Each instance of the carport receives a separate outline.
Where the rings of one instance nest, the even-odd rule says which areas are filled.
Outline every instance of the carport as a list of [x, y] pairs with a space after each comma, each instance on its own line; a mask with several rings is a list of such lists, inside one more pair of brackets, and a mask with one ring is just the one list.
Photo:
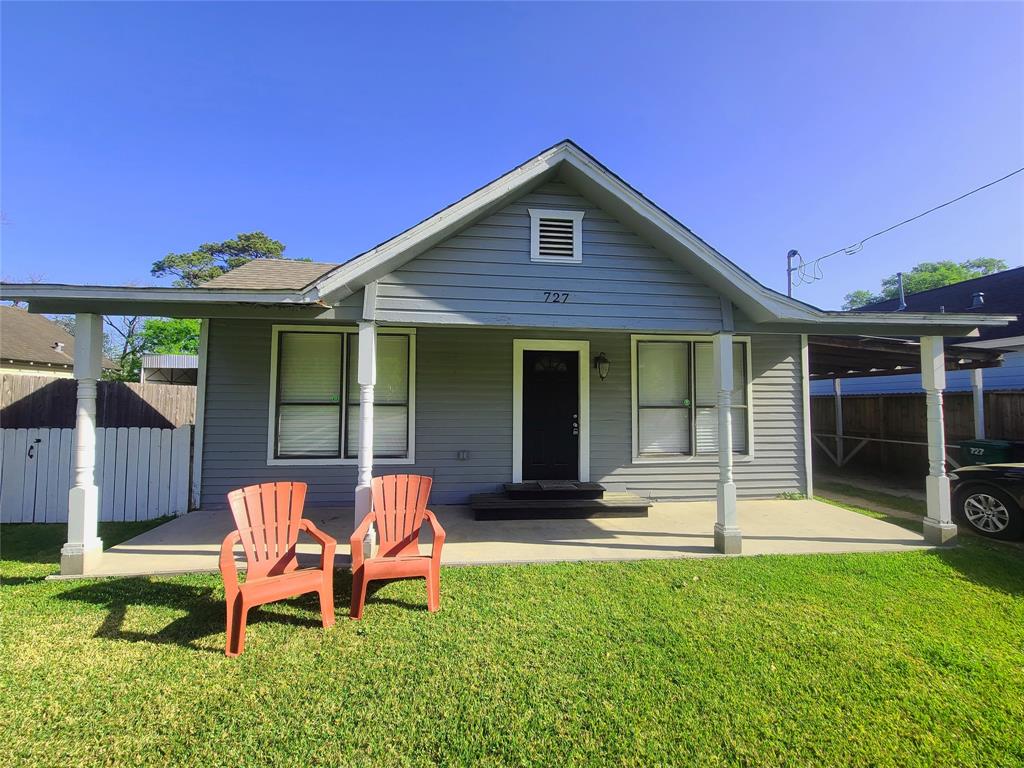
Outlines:
[[[832, 380], [836, 430], [830, 434], [815, 432], [812, 439], [838, 468], [845, 467], [864, 446], [874, 443], [927, 446], [929, 462], [929, 490], [935, 483], [930, 479], [938, 474], [944, 476], [946, 463], [959, 467], [957, 460], [946, 453], [951, 446], [946, 444], [943, 408], [943, 395], [946, 371], [968, 370], [972, 372], [972, 390], [974, 437], [980, 439], [985, 437], [983, 369], [1001, 366], [1003, 350], [956, 345], [928, 345], [929, 339], [914, 340], [901, 338], [855, 336], [816, 336], [808, 337], [810, 380]], [[844, 432], [842, 380], [855, 378], [893, 376], [919, 373], [927, 401], [928, 442], [917, 442], [880, 436], [848, 435]]]

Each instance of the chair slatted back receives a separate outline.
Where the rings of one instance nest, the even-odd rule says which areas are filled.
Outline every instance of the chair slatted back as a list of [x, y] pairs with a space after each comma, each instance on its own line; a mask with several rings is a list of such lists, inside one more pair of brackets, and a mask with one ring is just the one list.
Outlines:
[[293, 570], [297, 567], [295, 555], [297, 542], [308, 484], [301, 482], [273, 482], [249, 486], [230, 492], [227, 497], [240, 535], [248, 565], [248, 578], [258, 578], [269, 575], [277, 575]]
[[372, 510], [379, 540], [378, 556], [386, 557], [418, 554], [418, 537], [424, 520], [433, 478], [414, 475], [389, 475], [374, 478], [372, 484]]

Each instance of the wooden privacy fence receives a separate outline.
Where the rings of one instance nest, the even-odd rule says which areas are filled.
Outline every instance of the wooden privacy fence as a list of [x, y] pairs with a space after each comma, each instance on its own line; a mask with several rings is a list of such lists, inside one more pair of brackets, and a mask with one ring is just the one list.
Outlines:
[[[171, 429], [195, 422], [196, 386], [100, 381], [97, 393], [97, 425], [101, 427], [144, 427]], [[73, 379], [5, 374], [0, 377], [0, 428], [75, 427], [77, 381]]]
[[[95, 480], [99, 490], [100, 521], [135, 521], [188, 512], [192, 426], [184, 426], [176, 429], [126, 428], [97, 428]], [[68, 518], [68, 492], [73, 481], [72, 450], [74, 430], [66, 428], [0, 429], [0, 522], [62, 523]]]
[[[843, 434], [849, 437], [865, 437], [885, 440], [927, 443], [926, 397], [922, 394], [847, 395], [842, 396]], [[1024, 440], [1024, 392], [988, 392], [984, 394], [986, 437], [990, 439]], [[868, 443], [850, 462], [855, 465], [885, 467], [888, 471], [919, 475], [927, 472], [927, 449], [925, 445], [902, 445], [895, 443]], [[974, 437], [974, 419], [972, 393], [944, 393], [944, 412], [946, 441], [952, 445]], [[836, 434], [835, 401], [832, 395], [813, 396], [811, 407], [812, 433], [819, 436]], [[819, 445], [815, 447], [816, 459], [823, 459], [830, 464]], [[847, 450], [853, 449], [857, 442], [846, 440]], [[821, 437], [826, 444], [833, 443], [833, 438]]]

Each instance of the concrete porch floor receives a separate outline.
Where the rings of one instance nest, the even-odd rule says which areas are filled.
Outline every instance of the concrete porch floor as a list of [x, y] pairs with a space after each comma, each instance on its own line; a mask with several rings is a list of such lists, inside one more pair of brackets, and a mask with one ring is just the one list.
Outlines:
[[[463, 565], [720, 556], [713, 549], [714, 502], [656, 503], [647, 517], [597, 518], [577, 520], [475, 521], [468, 507], [438, 506], [433, 508], [448, 534], [442, 557], [445, 565]], [[747, 500], [738, 502], [738, 517], [743, 536], [743, 555], [902, 551], [928, 546], [920, 533], [814, 500]], [[198, 511], [178, 518], [105, 551], [99, 566], [90, 576], [125, 576], [217, 571], [220, 543], [233, 526], [228, 510]], [[306, 516], [339, 541], [336, 564], [340, 568], [349, 564], [348, 538], [353, 527], [352, 509], [307, 509]], [[302, 535], [299, 550], [301, 559], [319, 552], [318, 548]], [[428, 553], [429, 528], [421, 541], [421, 551]], [[243, 557], [238, 546], [235, 559]]]

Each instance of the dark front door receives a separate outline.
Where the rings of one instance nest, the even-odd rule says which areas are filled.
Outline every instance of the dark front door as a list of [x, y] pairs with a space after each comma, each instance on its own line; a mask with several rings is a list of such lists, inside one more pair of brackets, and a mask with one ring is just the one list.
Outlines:
[[524, 480], [538, 480], [553, 479], [578, 480], [579, 453], [579, 357], [576, 351], [523, 351], [523, 386], [522, 463]]

